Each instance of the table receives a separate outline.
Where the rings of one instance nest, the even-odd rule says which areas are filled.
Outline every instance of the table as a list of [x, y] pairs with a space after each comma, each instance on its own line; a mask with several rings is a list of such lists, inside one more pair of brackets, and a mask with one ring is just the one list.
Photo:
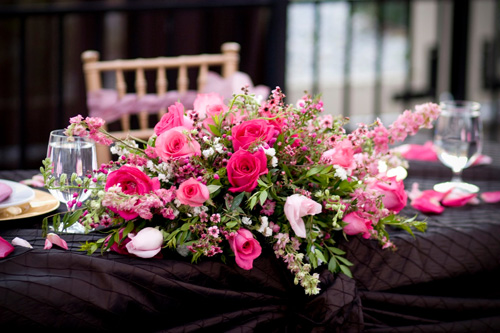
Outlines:
[[[0, 261], [0, 327], [5, 331], [9, 328], [49, 328], [77, 330], [112, 331], [139, 329], [144, 332], [160, 331], [177, 332], [205, 331], [216, 332], [360, 332], [423, 331], [477, 332], [500, 331], [500, 204], [480, 204], [448, 209], [441, 215], [418, 215], [428, 221], [427, 233], [416, 233], [415, 238], [401, 231], [391, 230], [391, 238], [399, 249], [395, 252], [380, 249], [376, 242], [355, 237], [340, 246], [349, 252], [347, 258], [355, 264], [352, 270], [354, 279], [320, 270], [322, 294], [308, 298], [301, 288], [294, 285], [292, 277], [282, 262], [274, 257], [271, 250], [265, 248], [251, 271], [242, 270], [232, 263], [225, 265], [215, 260], [205, 260], [193, 265], [172, 253], [161, 259], [139, 259], [108, 253], [89, 256], [77, 250], [82, 242], [102, 237], [98, 234], [64, 236], [70, 251], [55, 248], [45, 251], [40, 229], [41, 217], [22, 220], [0, 222], [0, 235], [8, 241], [17, 236], [29, 241], [35, 249], [17, 247], [11, 255]], [[431, 188], [433, 184], [450, 178], [450, 171], [437, 163], [412, 162], [406, 182], [407, 188], [416, 180], [422, 189]], [[493, 166], [477, 166], [466, 170], [464, 177], [486, 191], [500, 190], [500, 168], [496, 162]], [[0, 178], [18, 180], [29, 177], [34, 171], [0, 171]], [[410, 217], [418, 212], [407, 206], [402, 213]]]

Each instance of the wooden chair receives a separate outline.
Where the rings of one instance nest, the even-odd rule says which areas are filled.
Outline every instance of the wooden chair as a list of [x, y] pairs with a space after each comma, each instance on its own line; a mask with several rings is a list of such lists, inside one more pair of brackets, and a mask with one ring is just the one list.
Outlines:
[[[159, 97], [167, 93], [168, 87], [166, 70], [177, 71], [177, 92], [181, 94], [187, 92], [189, 87], [189, 81], [188, 68], [198, 68], [196, 87], [198, 92], [202, 92], [206, 84], [209, 67], [220, 67], [222, 76], [226, 78], [238, 71], [240, 44], [229, 42], [221, 45], [221, 54], [184, 55], [175, 57], [160, 57], [156, 58], [100, 61], [98, 52], [89, 50], [82, 53], [83, 68], [87, 93], [98, 92], [103, 89], [103, 75], [107, 72], [115, 72], [115, 88], [118, 100], [124, 98], [127, 93], [127, 89], [124, 72], [129, 71], [135, 72], [135, 96], [139, 100], [147, 94], [147, 83], [145, 71], [156, 71], [155, 81], [156, 93]], [[120, 130], [111, 132], [117, 138], [124, 139], [130, 136], [146, 140], [154, 133], [149, 124], [149, 112], [140, 110], [137, 115], [139, 128], [131, 129], [131, 114], [123, 114], [120, 120], [121, 126]], [[98, 163], [108, 163], [111, 159], [110, 148], [99, 144], [97, 148]], [[158, 120], [165, 113], [166, 108], [158, 110]]]

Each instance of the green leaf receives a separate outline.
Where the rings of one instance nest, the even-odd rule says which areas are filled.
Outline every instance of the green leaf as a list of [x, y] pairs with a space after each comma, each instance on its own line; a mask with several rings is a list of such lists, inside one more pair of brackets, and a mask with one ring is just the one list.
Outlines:
[[232, 228], [234, 228], [237, 224], [238, 226], [238, 222], [234, 221], [226, 223], [226, 226], [231, 229]]
[[257, 196], [255, 195], [253, 196], [252, 196], [249, 206], [250, 210], [252, 210], [255, 206], [257, 202]]
[[341, 265], [339, 266], [341, 271], [346, 275], [351, 278], [352, 278], [352, 274], [350, 270], [347, 266]]
[[180, 230], [182, 231], [186, 231], [189, 230], [189, 229], [191, 225], [191, 223], [185, 223], [181, 226]]
[[133, 221], [129, 221], [131, 222], [128, 222], [126, 227], [125, 228], [123, 232], [123, 237], [125, 237], [134, 229], [134, 225]]
[[259, 199], [261, 207], [262, 206], [264, 205], [265, 201], [266, 201], [268, 196], [268, 192], [266, 191], [262, 191], [260, 194]]
[[212, 184], [207, 186], [210, 194], [211, 194], [217, 191], [217, 190], [221, 188], [221, 185], [214, 185]]
[[322, 167], [314, 167], [312, 168], [307, 172], [306, 177], [311, 177], [309, 176], [315, 175], [319, 173], [321, 171]]
[[353, 262], [352, 264], [350, 261], [343, 257], [337, 256], [337, 259], [347, 266], [353, 266]]
[[329, 261], [328, 266], [328, 270], [332, 272], [333, 273], [335, 273], [338, 267], [338, 264], [336, 258], [332, 256]]
[[344, 255], [346, 252], [339, 249], [335, 247], [328, 247], [328, 249], [332, 252], [337, 255]]
[[245, 195], [245, 192], [242, 192], [236, 196], [233, 200], [231, 207], [231, 210], [235, 210], [238, 206], [239, 207]]
[[318, 259], [325, 263], [326, 261], [327, 263], [327, 261], [324, 256], [322, 252], [320, 250], [316, 249], [315, 248], [315, 253]]
[[257, 179], [259, 185], [265, 187], [267, 187], [267, 184], [260, 178]]
[[216, 136], [221, 136], [220, 132], [218, 128], [218, 127], [215, 126], [211, 124], [207, 125], [209, 126], [211, 132]]

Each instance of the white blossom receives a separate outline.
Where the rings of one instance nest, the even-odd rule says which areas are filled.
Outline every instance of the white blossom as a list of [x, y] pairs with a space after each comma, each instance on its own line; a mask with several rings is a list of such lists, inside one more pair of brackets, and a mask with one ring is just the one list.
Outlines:
[[347, 178], [347, 171], [343, 168], [337, 165], [334, 165], [335, 170], [335, 176], [341, 178], [339, 179], [346, 180]]
[[242, 223], [245, 225], [251, 225], [252, 223], [251, 219], [250, 218], [245, 216], [246, 217], [242, 217]]

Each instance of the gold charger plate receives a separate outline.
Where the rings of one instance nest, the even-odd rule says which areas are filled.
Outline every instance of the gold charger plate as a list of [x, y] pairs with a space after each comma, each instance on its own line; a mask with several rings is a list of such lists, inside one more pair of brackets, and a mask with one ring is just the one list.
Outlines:
[[12, 215], [7, 212], [7, 208], [0, 210], [0, 221], [6, 220], [10, 220], [27, 218], [44, 214], [52, 211], [56, 209], [60, 206], [60, 201], [53, 196], [47, 192], [35, 189], [35, 198], [28, 203], [24, 206], [18, 206], [22, 211], [21, 213], [16, 215]]

